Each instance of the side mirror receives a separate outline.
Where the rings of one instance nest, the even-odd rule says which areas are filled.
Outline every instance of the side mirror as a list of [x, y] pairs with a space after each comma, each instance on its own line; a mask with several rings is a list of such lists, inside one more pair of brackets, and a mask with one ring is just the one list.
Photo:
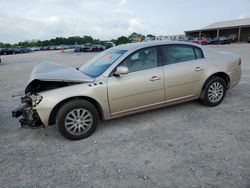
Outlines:
[[118, 66], [115, 72], [115, 75], [119, 76], [123, 75], [128, 74], [129, 70], [128, 71], [128, 67], [124, 66]]

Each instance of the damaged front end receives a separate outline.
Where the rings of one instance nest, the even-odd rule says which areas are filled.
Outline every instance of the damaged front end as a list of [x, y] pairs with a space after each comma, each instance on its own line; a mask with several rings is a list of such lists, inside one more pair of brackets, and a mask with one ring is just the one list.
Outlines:
[[29, 81], [25, 89], [25, 96], [21, 98], [22, 106], [12, 111], [12, 116], [16, 118], [21, 117], [19, 120], [22, 126], [27, 125], [33, 127], [38, 126], [42, 124], [36, 109], [38, 104], [44, 99], [40, 94], [40, 93], [64, 87], [85, 83], [93, 82], [94, 79], [84, 74], [78, 70], [74, 68], [64, 65], [57, 64], [49, 62], [43, 62], [36, 65], [31, 73]]
[[35, 94], [27, 94], [23, 97], [21, 97], [21, 100], [22, 106], [12, 111], [12, 117], [19, 118], [17, 117], [22, 117], [19, 119], [19, 123], [20, 121], [22, 127], [26, 125], [30, 126], [31, 127], [36, 127], [41, 125], [41, 122], [39, 117], [36, 111], [35, 107], [41, 102], [43, 98], [41, 95]]

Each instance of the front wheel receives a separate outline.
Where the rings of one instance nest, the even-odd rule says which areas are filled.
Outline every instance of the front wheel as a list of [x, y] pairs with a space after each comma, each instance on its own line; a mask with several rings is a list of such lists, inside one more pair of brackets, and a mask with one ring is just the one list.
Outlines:
[[59, 132], [65, 137], [71, 140], [77, 140], [86, 138], [90, 136], [95, 130], [98, 124], [99, 118], [97, 110], [93, 104], [85, 100], [76, 99], [78, 100], [73, 100], [68, 102], [61, 107], [57, 114], [57, 123]]
[[219, 105], [223, 100], [225, 96], [226, 92], [226, 84], [224, 80], [222, 78], [218, 77], [213, 77], [205, 83], [201, 96], [201, 102], [205, 105], [211, 107]]

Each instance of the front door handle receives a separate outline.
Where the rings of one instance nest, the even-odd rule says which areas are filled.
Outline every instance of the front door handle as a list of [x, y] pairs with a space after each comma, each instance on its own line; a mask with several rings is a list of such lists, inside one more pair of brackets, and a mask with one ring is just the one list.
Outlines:
[[161, 78], [156, 76], [152, 76], [150, 79], [150, 81], [154, 81], [162, 79]]
[[197, 72], [204, 70], [204, 68], [200, 67], [196, 67], [195, 70]]

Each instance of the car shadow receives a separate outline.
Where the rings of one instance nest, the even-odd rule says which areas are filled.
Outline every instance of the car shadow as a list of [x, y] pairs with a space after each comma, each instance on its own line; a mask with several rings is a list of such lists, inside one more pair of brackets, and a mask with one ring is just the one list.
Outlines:
[[183, 110], [189, 107], [190, 106], [201, 106], [203, 105], [199, 104], [199, 101], [191, 101], [185, 103], [168, 106], [146, 111], [145, 112], [141, 112], [126, 116], [114, 119], [103, 121], [100, 123], [99, 128], [102, 129], [108, 129], [119, 126], [119, 125], [123, 125], [127, 123], [130, 123], [136, 120], [136, 123], [139, 124], [141, 123], [142, 124], [151, 119], [153, 113], [154, 118], [160, 118], [167, 115], [165, 114], [168, 113], [174, 113], [178, 110], [181, 114], [181, 110]]
[[[138, 113], [118, 118], [110, 120], [100, 121], [96, 131], [89, 137], [83, 140], [90, 139], [97, 139], [98, 141], [98, 138], [103, 136], [104, 135], [109, 135], [109, 130], [115, 131], [112, 130], [116, 129], [120, 129], [121, 125], [124, 129], [124, 125], [127, 128], [131, 128], [131, 126], [142, 126], [142, 128], [144, 123], [152, 121], [152, 124], [156, 118], [160, 119], [164, 117], [168, 114], [172, 115], [178, 113], [180, 113], [180, 117], [182, 116], [182, 112], [187, 112], [186, 109], [193, 109], [208, 108], [199, 104], [199, 101], [190, 101], [192, 102], [188, 102], [184, 103], [156, 109]], [[33, 131], [34, 135], [33, 134], [34, 139], [45, 140], [53, 140], [57, 139], [62, 141], [66, 139], [59, 133], [56, 125], [52, 125], [52, 126], [45, 127], [43, 126], [39, 127]], [[190, 113], [193, 113], [193, 110], [190, 110]]]

